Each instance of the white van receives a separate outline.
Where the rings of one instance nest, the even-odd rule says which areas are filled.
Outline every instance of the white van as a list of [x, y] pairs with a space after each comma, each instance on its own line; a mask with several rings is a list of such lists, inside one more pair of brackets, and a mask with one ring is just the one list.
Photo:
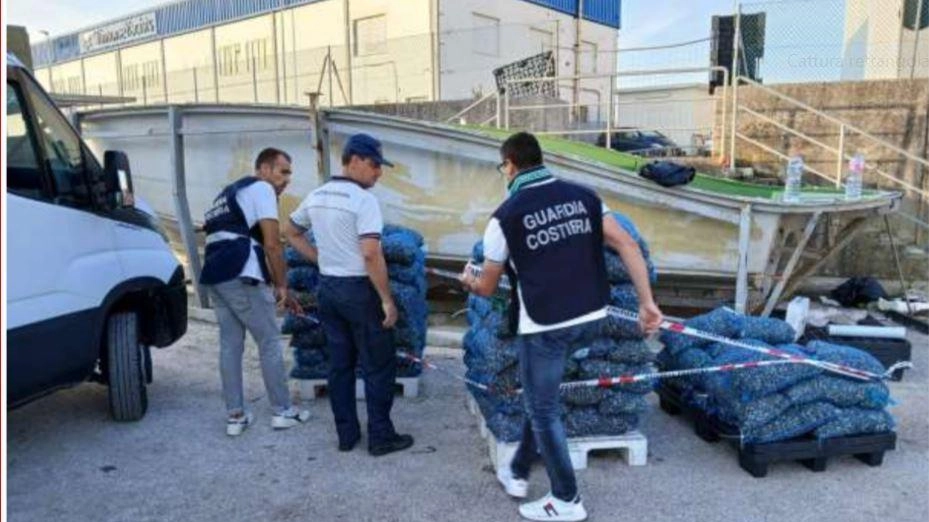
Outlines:
[[45, 92], [15, 56], [7, 54], [6, 146], [7, 206], [7, 375], [9, 407], [16, 407], [55, 390], [92, 379], [109, 385], [109, 409], [115, 420], [139, 420], [147, 409], [146, 385], [152, 379], [150, 346], [165, 347], [181, 337], [187, 329], [187, 297], [184, 271], [171, 250], [155, 216], [134, 206], [129, 165], [124, 153], [107, 150], [102, 167]]

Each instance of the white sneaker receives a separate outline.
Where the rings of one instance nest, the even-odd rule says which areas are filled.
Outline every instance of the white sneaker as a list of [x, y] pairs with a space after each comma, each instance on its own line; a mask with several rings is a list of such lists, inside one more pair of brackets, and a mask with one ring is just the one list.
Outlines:
[[517, 498], [526, 498], [528, 493], [528, 480], [513, 477], [512, 470], [508, 465], [504, 465], [497, 470], [496, 475], [497, 479], [501, 484], [508, 495]]
[[282, 413], [272, 416], [271, 423], [271, 428], [278, 430], [287, 429], [305, 422], [310, 419], [310, 412], [307, 410], [297, 410], [294, 408], [291, 409]]
[[579, 495], [573, 502], [565, 502], [554, 497], [549, 493], [537, 501], [520, 505], [519, 512], [522, 517], [530, 520], [539, 521], [558, 521], [577, 522], [585, 520], [588, 517]]
[[226, 434], [229, 436], [236, 436], [241, 435], [244, 430], [252, 423], [253, 417], [250, 412], [246, 412], [244, 415], [237, 417], [227, 417]]

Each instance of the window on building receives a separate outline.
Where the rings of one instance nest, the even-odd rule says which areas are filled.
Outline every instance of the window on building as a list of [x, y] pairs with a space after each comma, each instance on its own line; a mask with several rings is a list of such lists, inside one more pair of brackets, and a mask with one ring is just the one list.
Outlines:
[[387, 36], [386, 15], [378, 15], [370, 17], [354, 20], [353, 24], [354, 36], [354, 56], [362, 56], [384, 54], [387, 52]]
[[268, 38], [248, 40], [245, 44], [245, 70], [251, 72], [253, 65], [257, 71], [267, 70], [271, 64], [271, 60], [268, 51]]
[[141, 86], [138, 63], [122, 67], [122, 81], [124, 90], [131, 91], [139, 89]]
[[554, 49], [554, 37], [552, 31], [533, 27], [530, 27], [530, 41], [533, 46], [533, 52], [540, 52], [538, 53], [549, 51]]
[[592, 42], [582, 41], [581, 44], [580, 69], [582, 74], [597, 73], [597, 65], [598, 51], [597, 44]]
[[472, 13], [472, 49], [475, 54], [491, 56], [499, 56], [499, 19], [477, 13]]
[[241, 44], [236, 43], [222, 46], [216, 49], [217, 57], [217, 67], [219, 76], [235, 76], [239, 74], [239, 63], [242, 53]]
[[142, 64], [142, 79], [143, 83], [146, 88], [151, 88], [159, 86], [161, 78], [160, 77], [161, 72], [160, 63], [157, 61], [149, 61]]

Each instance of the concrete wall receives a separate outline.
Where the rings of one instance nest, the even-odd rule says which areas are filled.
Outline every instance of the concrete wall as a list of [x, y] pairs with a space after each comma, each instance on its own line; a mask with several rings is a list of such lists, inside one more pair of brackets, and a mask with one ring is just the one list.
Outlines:
[[[929, 80], [882, 80], [854, 82], [776, 85], [777, 90], [824, 112], [848, 122], [917, 156], [926, 157], [926, 130], [929, 123]], [[882, 221], [876, 220], [871, 229], [865, 232], [823, 270], [822, 275], [848, 276], [855, 275], [874, 275], [891, 278], [896, 277], [895, 264]], [[762, 113], [831, 147], [838, 147], [839, 126], [754, 87], [739, 87], [740, 105]], [[740, 132], [785, 154], [802, 154], [808, 165], [831, 177], [835, 176], [838, 168], [837, 155], [789, 134], [748, 114], [740, 113], [738, 127]], [[852, 133], [847, 133], [845, 145], [846, 154], [863, 153], [869, 163], [876, 163], [883, 171], [924, 189], [929, 189], [929, 169], [921, 169], [913, 162], [885, 147], [877, 145]], [[893, 218], [892, 225], [908, 276], [924, 280], [929, 277], [926, 253], [928, 234], [902, 218]], [[784, 167], [784, 161], [761, 149], [743, 141], [738, 141], [737, 159], [768, 173], [779, 173]], [[903, 200], [902, 211], [929, 220], [926, 206], [910, 195]], [[901, 190], [900, 186], [888, 181], [869, 169], [865, 177], [865, 187], [878, 187], [890, 190]], [[834, 180], [822, 180], [807, 172], [803, 183], [831, 184]], [[721, 112], [717, 112], [716, 129], [721, 128]]]

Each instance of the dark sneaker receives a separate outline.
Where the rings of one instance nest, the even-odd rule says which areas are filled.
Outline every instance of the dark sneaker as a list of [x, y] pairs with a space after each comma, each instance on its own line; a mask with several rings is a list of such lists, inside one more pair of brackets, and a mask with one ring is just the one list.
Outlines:
[[373, 456], [380, 456], [410, 448], [414, 442], [413, 436], [404, 434], [405, 435], [396, 434], [392, 438], [372, 444], [369, 444], [369, 454]]

